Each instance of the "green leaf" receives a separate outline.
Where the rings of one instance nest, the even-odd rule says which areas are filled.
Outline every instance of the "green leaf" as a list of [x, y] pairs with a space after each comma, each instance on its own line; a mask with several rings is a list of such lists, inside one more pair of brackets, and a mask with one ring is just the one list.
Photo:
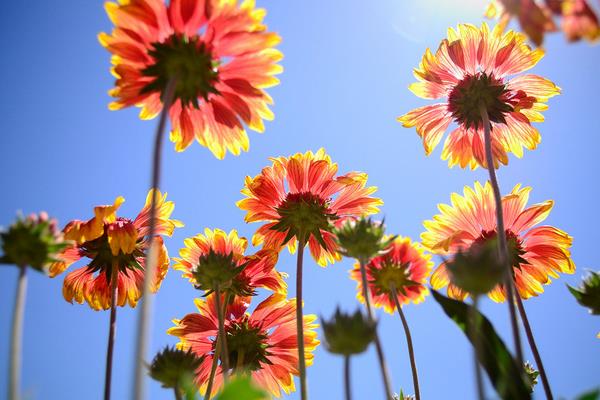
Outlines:
[[530, 386], [527, 382], [522, 368], [514, 359], [503, 342], [495, 331], [493, 326], [485, 316], [477, 311], [476, 314], [472, 314], [475, 310], [468, 304], [445, 297], [436, 291], [432, 290], [433, 297], [443, 309], [446, 314], [453, 320], [465, 334], [470, 341], [474, 344], [472, 332], [468, 328], [468, 322], [471, 315], [476, 315], [479, 320], [479, 346], [481, 350], [478, 356], [479, 363], [485, 370], [491, 382], [502, 399], [519, 400], [531, 400]]
[[256, 388], [248, 377], [238, 377], [229, 382], [225, 387], [220, 395], [215, 400], [266, 400], [270, 397], [262, 390]]
[[598, 400], [600, 397], [600, 389], [597, 389], [590, 391], [583, 394], [576, 398], [576, 400]]

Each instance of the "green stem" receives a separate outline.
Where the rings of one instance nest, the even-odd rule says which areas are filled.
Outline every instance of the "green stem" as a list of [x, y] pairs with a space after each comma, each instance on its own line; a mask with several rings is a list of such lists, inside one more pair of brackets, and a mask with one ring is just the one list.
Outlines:
[[517, 300], [517, 304], [523, 324], [525, 329], [526, 335], [534, 357], [540, 376], [546, 397], [549, 400], [553, 400], [553, 395], [549, 383], [542, 360], [537, 347], [523, 304], [521, 299], [518, 295]]
[[301, 400], [307, 400], [308, 398], [306, 371], [305, 350], [304, 338], [303, 297], [302, 289], [303, 283], [303, 262], [304, 248], [306, 244], [304, 240], [298, 240], [297, 259], [296, 288], [296, 315], [297, 335], [298, 353], [301, 393]]
[[19, 274], [13, 314], [10, 353], [10, 367], [8, 389], [8, 400], [19, 400], [21, 363], [22, 341], [24, 313], [27, 284], [26, 273], [26, 266], [19, 266]]
[[345, 392], [345, 399], [348, 400], [352, 400], [351, 388], [350, 369], [350, 355], [345, 355], [344, 358], [344, 370]]
[[[386, 396], [388, 400], [393, 400], [392, 390], [388, 371], [383, 351], [377, 330], [376, 329], [374, 340], [379, 364], [381, 371]], [[363, 294], [369, 320], [375, 324], [375, 319], [371, 304], [371, 296], [368, 287], [368, 283], [366, 271], [366, 260], [359, 260], [361, 275], [362, 278]]]
[[397, 296], [397, 292], [394, 283], [391, 283], [390, 286], [391, 294], [393, 298], [396, 308], [401, 319], [405, 334], [406, 338], [412, 374], [415, 396], [416, 400], [420, 400], [420, 389], [417, 368], [412, 337], [408, 324]]
[[111, 302], [109, 326], [109, 330], [107, 350], [106, 361], [105, 379], [104, 400], [110, 400], [111, 394], [112, 371], [114, 346], [116, 327], [116, 306], [118, 269], [113, 266], [111, 273], [110, 285], [111, 295]]
[[509, 256], [504, 223], [503, 209], [501, 195], [496, 175], [492, 152], [491, 137], [491, 126], [486, 107], [480, 104], [480, 111], [484, 130], [486, 162], [495, 200], [498, 238], [499, 240], [499, 254], [500, 262], [506, 265], [505, 282], [506, 294], [517, 361], [519, 365], [523, 365], [523, 355], [519, 330], [514, 301], [515, 297], [519, 297], [515, 292], [512, 267], [509, 261]]
[[215, 305], [217, 309], [218, 319], [218, 334], [223, 340], [220, 341], [221, 346], [220, 348], [222, 373], [224, 382], [227, 382], [229, 370], [229, 355], [227, 347], [227, 342], [225, 334], [225, 329], [224, 325], [225, 321], [225, 312], [224, 308], [228, 307], [226, 302], [223, 306], [221, 303], [221, 293], [219, 283], [216, 281], [214, 285]]
[[174, 390], [175, 400], [182, 400], [182, 397], [178, 386], [176, 386], [172, 389]]
[[212, 389], [217, 368], [218, 364], [218, 360], [220, 356], [220, 350], [221, 346], [220, 342], [222, 337], [218, 334], [217, 334], [214, 353], [211, 368], [209, 379], [204, 400], [211, 400]]
[[[153, 195], [151, 201], [149, 227], [147, 238], [150, 242], [145, 261], [144, 280], [141, 303], [141, 308], [138, 321], [137, 332], [137, 339], [135, 355], [134, 388], [133, 398], [136, 400], [143, 400], [146, 398], [145, 393], [145, 359], [148, 351], [148, 347], [150, 340], [150, 330], [152, 311], [151, 287], [155, 276], [155, 266], [157, 258], [157, 250], [154, 241], [154, 237], [156, 230], [156, 195]], [[163, 101], [163, 105], [156, 131], [152, 162], [151, 189], [158, 190], [160, 184], [161, 156], [162, 144], [169, 110], [174, 99], [176, 83], [175, 79], [171, 78], [167, 84]]]

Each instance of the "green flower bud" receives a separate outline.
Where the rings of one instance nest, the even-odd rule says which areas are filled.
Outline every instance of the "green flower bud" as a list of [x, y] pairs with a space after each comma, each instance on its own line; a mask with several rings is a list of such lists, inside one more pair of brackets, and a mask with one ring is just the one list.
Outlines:
[[58, 261], [56, 257], [58, 253], [67, 247], [68, 243], [64, 241], [62, 234], [58, 228], [55, 219], [49, 219], [45, 212], [42, 212], [37, 215], [33, 214], [26, 218], [19, 216], [16, 222], [6, 230], [0, 233], [0, 241], [3, 254], [0, 258], [0, 263], [7, 264], [12, 264], [23, 267], [28, 266], [45, 273], [52, 262]]
[[589, 308], [591, 314], [600, 315], [600, 272], [595, 272], [591, 271], [589, 275], [585, 278], [579, 288], [574, 288], [568, 285], [568, 288], [580, 305]]
[[187, 390], [188, 386], [193, 385], [193, 379], [195, 372], [201, 364], [203, 360], [190, 351], [185, 351], [170, 347], [165, 347], [161, 352], [157, 353], [149, 367], [149, 374], [151, 378], [161, 383], [163, 388], [177, 388], [181, 390]]
[[340, 226], [335, 228], [333, 232], [340, 248], [339, 252], [345, 256], [361, 260], [367, 261], [385, 252], [393, 241], [395, 237], [385, 236], [385, 227], [383, 222], [374, 221], [369, 218], [363, 217], [357, 220], [349, 219], [343, 222]]
[[217, 284], [220, 290], [225, 290], [230, 288], [235, 277], [240, 274], [247, 265], [247, 263], [240, 265], [233, 259], [233, 253], [226, 255], [216, 252], [211, 248], [208, 254], [202, 255], [199, 259], [198, 263], [192, 272], [195, 282], [195, 287], [200, 290], [204, 290], [207, 295], [213, 292]]
[[401, 389], [400, 394], [394, 394], [393, 396], [393, 400], [414, 400], [415, 398], [415, 396], [407, 395], [404, 394], [402, 390]]
[[534, 389], [538, 382], [539, 371], [536, 370], [529, 362], [525, 362], [524, 364], [524, 368], [527, 375], [528, 380], [530, 384], [530, 390], [532, 394], [534, 390]]
[[499, 284], [500, 284], [506, 271], [506, 267], [500, 263], [498, 257], [497, 240], [493, 238], [480, 243], [474, 243], [470, 248], [465, 251], [459, 251], [452, 260], [448, 261], [446, 265], [452, 283], [458, 287], [474, 296], [486, 294]]
[[375, 338], [376, 327], [376, 323], [369, 321], [358, 309], [353, 315], [342, 313], [338, 307], [330, 322], [324, 320], [321, 316], [322, 325], [325, 337], [325, 343], [328, 351], [332, 353], [348, 356], [364, 352], [368, 346]]

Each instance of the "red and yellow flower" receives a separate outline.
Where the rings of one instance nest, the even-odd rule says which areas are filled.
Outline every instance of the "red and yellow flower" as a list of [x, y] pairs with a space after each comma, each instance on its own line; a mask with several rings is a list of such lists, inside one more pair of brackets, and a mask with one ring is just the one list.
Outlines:
[[[102, 205], [94, 208], [94, 217], [87, 221], [75, 220], [68, 223], [63, 230], [64, 238], [75, 243], [63, 251], [59, 256], [60, 261], [54, 262], [50, 267], [50, 276], [54, 277], [63, 272], [72, 264], [83, 258], [91, 260], [89, 264], [70, 273], [64, 278], [63, 295], [68, 302], [87, 303], [95, 310], [105, 310], [111, 308], [111, 279], [116, 272], [116, 305], [121, 306], [129, 305], [134, 308], [142, 294], [146, 254], [150, 247], [152, 240], [158, 251], [156, 274], [152, 283], [152, 291], [157, 292], [168, 270], [170, 260], [161, 235], [171, 236], [175, 227], [183, 226], [178, 220], [169, 219], [174, 208], [174, 203], [166, 200], [166, 194], [162, 195], [159, 191], [149, 190], [145, 206], [134, 220], [116, 216], [116, 212], [124, 201], [124, 197], [118, 197], [112, 205]], [[149, 232], [151, 199], [153, 195], [157, 195], [156, 208], [156, 233], [152, 239], [147, 236]]]
[[[543, 286], [551, 283], [551, 278], [558, 278], [558, 273], [572, 274], [575, 270], [575, 265], [571, 258], [569, 249], [572, 243], [572, 237], [558, 228], [546, 225], [536, 226], [547, 218], [553, 206], [550, 200], [527, 207], [528, 198], [532, 188], [516, 185], [510, 194], [502, 198], [506, 237], [508, 244], [510, 261], [518, 294], [524, 299], [536, 296], [544, 291]], [[450, 258], [459, 251], [468, 250], [472, 244], [481, 244], [496, 238], [497, 230], [493, 190], [489, 182], [483, 186], [478, 181], [473, 189], [465, 186], [464, 197], [454, 192], [451, 197], [451, 205], [439, 204], [440, 213], [424, 223], [426, 230], [421, 236], [423, 245], [433, 253]], [[448, 286], [448, 296], [458, 299], [463, 299], [468, 295], [451, 283], [446, 267], [443, 262], [432, 274], [431, 284], [435, 290]], [[505, 291], [501, 284], [487, 294], [493, 301], [500, 302], [505, 301]]]
[[263, 22], [266, 10], [255, 8], [254, 0], [245, 0], [240, 4], [235, 0], [119, 0], [117, 4], [109, 0], [104, 6], [115, 27], [111, 34], [101, 33], [98, 40], [112, 53], [112, 72], [116, 79], [116, 87], [109, 92], [116, 100], [109, 105], [114, 110], [132, 106], [141, 107], [140, 118], [151, 119], [161, 112], [169, 82], [174, 82], [173, 100], [169, 113], [172, 123], [171, 137], [177, 151], [184, 151], [195, 139], [208, 149], [221, 160], [228, 151], [235, 155], [248, 150], [249, 142], [244, 126], [259, 132], [264, 131], [263, 120], [273, 120], [273, 114], [269, 108], [273, 101], [264, 89], [279, 83], [275, 75], [283, 71], [278, 63], [283, 55], [273, 47], [281, 41], [277, 34], [268, 31]]
[[[430, 254], [426, 253], [424, 247], [418, 243], [412, 242], [409, 238], [398, 236], [394, 240], [386, 252], [372, 259], [366, 266], [367, 279], [369, 283], [368, 288], [373, 300], [373, 305], [377, 307], [383, 307], [385, 311], [391, 314], [395, 311], [396, 307], [392, 292], [393, 285], [400, 305], [407, 304], [411, 302], [417, 304], [423, 301], [429, 292], [425, 285], [433, 266]], [[349, 276], [357, 282], [357, 299], [364, 304], [363, 287], [360, 266], [357, 262]]]
[[[295, 299], [288, 300], [282, 294], [273, 294], [258, 305], [252, 313], [247, 312], [249, 305], [244, 298], [237, 297], [227, 307], [225, 326], [229, 363], [234, 373], [249, 373], [255, 383], [276, 397], [280, 397], [282, 391], [288, 394], [295, 390], [293, 376], [298, 375], [298, 350], [295, 314]], [[214, 293], [205, 300], [195, 299], [199, 313], [188, 314], [182, 320], [174, 320], [175, 327], [169, 329], [167, 333], [179, 337], [178, 348], [191, 351], [204, 360], [196, 372], [195, 381], [203, 395], [206, 391], [212, 363], [215, 356], [216, 338], [218, 330], [218, 320]], [[304, 316], [304, 330], [305, 358], [309, 366], [312, 362], [314, 349], [318, 346], [315, 319], [315, 315]], [[220, 362], [214, 380], [214, 387], [218, 390], [223, 384], [223, 370]]]
[[[230, 272], [234, 275], [229, 286], [226, 290], [230, 289], [233, 294], [240, 296], [252, 296], [257, 288], [262, 287], [278, 293], [286, 294], [287, 286], [281, 274], [275, 268], [278, 258], [278, 252], [274, 250], [264, 249], [252, 255], [245, 255], [248, 243], [247, 238], [239, 237], [237, 231], [233, 230], [227, 233], [219, 229], [212, 230], [207, 228], [204, 233], [184, 240], [185, 247], [180, 250], [180, 258], [176, 258], [173, 268], [183, 272], [183, 277], [188, 278], [192, 284], [206, 286], [203, 281], [208, 280], [210, 286], [210, 274], [217, 274], [224, 276]], [[239, 273], [235, 272], [240, 267], [244, 267]], [[203, 274], [202, 269], [211, 269]]]
[[246, 177], [245, 186], [241, 193], [247, 197], [237, 203], [238, 207], [247, 212], [245, 222], [266, 222], [257, 231], [253, 237], [253, 245], [263, 244], [265, 248], [279, 249], [287, 244], [291, 253], [295, 252], [298, 240], [307, 243], [315, 260], [322, 266], [340, 259], [334, 235], [330, 231], [332, 222], [346, 218], [377, 213], [382, 200], [369, 196], [376, 191], [376, 187], [366, 187], [367, 177], [366, 173], [352, 172], [337, 177], [338, 167], [322, 149], [314, 153], [310, 151], [286, 157], [271, 158], [273, 165], [265, 168], [254, 178]]
[[457, 127], [450, 132], [444, 144], [442, 159], [448, 160], [449, 166], [460, 165], [461, 168], [487, 166], [484, 143], [484, 127], [481, 108], [486, 109], [491, 125], [491, 139], [494, 166], [498, 167], [500, 163], [507, 164], [509, 151], [520, 158], [523, 154], [523, 147], [531, 150], [536, 148], [541, 139], [538, 131], [531, 123], [544, 121], [542, 111], [546, 110], [548, 99], [560, 93], [560, 89], [552, 82], [536, 75], [526, 74], [508, 78], [534, 67], [543, 56], [542, 49], [531, 50], [523, 34], [511, 31], [504, 33], [498, 25], [491, 32], [485, 23], [479, 28], [472, 25], [459, 25], [458, 30], [448, 29], [448, 38], [443, 40], [435, 54], [428, 49], [414, 74], [418, 81], [410, 86], [410, 90], [418, 96], [427, 99], [445, 99], [446, 102], [420, 107], [398, 118], [404, 127], [416, 127], [417, 133], [422, 139], [426, 154], [430, 154], [439, 143], [451, 123], [456, 121]]
[[572, 42], [584, 39], [591, 42], [597, 41], [600, 37], [600, 23], [598, 17], [587, 0], [547, 0], [543, 3], [532, 0], [494, 0], [489, 5], [485, 15], [489, 18], [500, 18], [500, 24], [505, 28], [512, 17], [517, 18], [522, 29], [538, 47], [543, 43], [544, 33], [558, 31], [552, 16], [562, 17], [560, 25], [567, 39]]

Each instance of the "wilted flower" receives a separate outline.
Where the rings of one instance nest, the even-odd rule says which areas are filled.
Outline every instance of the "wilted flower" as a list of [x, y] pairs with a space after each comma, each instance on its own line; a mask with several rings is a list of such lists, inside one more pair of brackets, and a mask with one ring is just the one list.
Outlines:
[[600, 272], [590, 271], [589, 275], [585, 277], [579, 288], [574, 288], [567, 284], [568, 288], [580, 305], [589, 308], [591, 314], [600, 315]]
[[0, 258], [0, 263], [5, 264], [11, 264], [23, 267], [27, 266], [44, 273], [48, 273], [48, 269], [53, 262], [59, 261], [57, 254], [61, 252], [69, 243], [64, 241], [62, 232], [57, 227], [56, 219], [49, 219], [47, 213], [42, 212], [38, 214], [32, 214], [26, 218], [18, 216], [17, 221], [10, 226], [7, 230], [0, 231], [0, 242], [3, 254]]
[[360, 310], [355, 311], [354, 314], [350, 314], [342, 313], [338, 307], [332, 318], [328, 322], [321, 317], [322, 326], [325, 338], [325, 346], [329, 352], [346, 356], [359, 354], [365, 351], [370, 343], [375, 339], [376, 331], [376, 323], [365, 317]]
[[[53, 277], [65, 271], [69, 266], [82, 258], [89, 258], [89, 264], [70, 273], [64, 278], [63, 295], [68, 302], [87, 303], [95, 310], [107, 309], [111, 308], [111, 283], [113, 274], [117, 274], [116, 279], [116, 305], [121, 306], [129, 305], [134, 308], [142, 294], [146, 255], [153, 241], [158, 253], [157, 258], [156, 273], [152, 280], [152, 291], [157, 292], [168, 270], [170, 260], [161, 235], [170, 236], [176, 227], [183, 226], [181, 222], [170, 218], [175, 203], [166, 200], [166, 195], [151, 189], [147, 196], [145, 206], [134, 220], [122, 217], [117, 217], [116, 212], [124, 201], [124, 197], [118, 197], [112, 205], [102, 205], [94, 208], [94, 217], [87, 221], [75, 220], [67, 224], [63, 230], [66, 239], [72, 240], [74, 244], [66, 249], [59, 255], [60, 261], [53, 263], [50, 268], [50, 276]], [[152, 195], [156, 196], [156, 226], [154, 238], [148, 237], [150, 222]]]
[[358, 219], [349, 218], [343, 221], [334, 228], [333, 233], [339, 247], [339, 252], [345, 256], [366, 262], [376, 256], [385, 252], [395, 238], [385, 235], [385, 227], [383, 222], [374, 221], [370, 218], [362, 217]]
[[257, 231], [253, 238], [253, 245], [263, 244], [264, 248], [279, 249], [286, 245], [291, 252], [295, 252], [298, 241], [306, 241], [313, 257], [319, 265], [324, 266], [340, 259], [336, 242], [331, 230], [334, 221], [377, 213], [382, 200], [369, 196], [376, 191], [376, 187], [366, 187], [367, 175], [363, 173], [353, 172], [336, 177], [338, 167], [321, 148], [318, 152], [298, 153], [289, 157], [272, 158], [273, 165], [265, 168], [254, 178], [246, 177], [245, 186], [241, 193], [247, 197], [236, 203], [240, 209], [247, 211], [245, 222], [266, 222]]
[[455, 254], [453, 258], [445, 263], [452, 284], [464, 291], [474, 296], [483, 295], [489, 292], [501, 282], [506, 272], [506, 267], [499, 262], [498, 253], [499, 255], [497, 237], [483, 242], [475, 242], [467, 249], [461, 249]]
[[183, 389], [192, 383], [195, 372], [201, 365], [202, 359], [198, 357], [191, 351], [185, 351], [171, 347], [166, 347], [158, 353], [157, 353], [149, 367], [149, 375], [155, 380], [161, 383], [163, 388], [174, 388]]

